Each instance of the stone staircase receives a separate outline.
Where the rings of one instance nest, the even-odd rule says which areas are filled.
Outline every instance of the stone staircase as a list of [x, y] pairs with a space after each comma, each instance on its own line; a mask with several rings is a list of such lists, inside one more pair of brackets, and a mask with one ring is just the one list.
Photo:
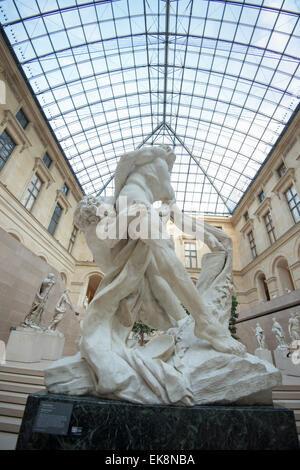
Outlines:
[[[19, 431], [28, 395], [32, 393], [45, 389], [44, 384], [44, 370], [47, 364], [40, 363], [35, 365], [20, 365], [15, 363], [7, 364], [0, 366], [0, 449], [4, 450], [7, 441], [13, 450], [17, 440], [17, 436]], [[274, 404], [293, 409], [295, 416], [299, 440], [300, 443], [300, 386], [292, 385], [282, 385], [273, 390], [273, 398]]]
[[28, 395], [35, 392], [45, 389], [44, 384], [44, 368], [42, 363], [40, 366], [35, 365], [34, 369], [31, 364], [19, 366], [14, 363], [10, 364], [0, 365], [0, 449], [5, 449], [5, 441], [12, 443], [16, 442], [22, 419]]
[[273, 397], [273, 401], [274, 405], [278, 405], [292, 409], [294, 412], [299, 442], [300, 444], [300, 385], [282, 385], [274, 389], [272, 393]]

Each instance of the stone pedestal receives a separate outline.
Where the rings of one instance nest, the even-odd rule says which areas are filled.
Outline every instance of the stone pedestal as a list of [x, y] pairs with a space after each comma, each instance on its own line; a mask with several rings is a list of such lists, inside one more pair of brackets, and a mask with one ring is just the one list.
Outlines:
[[288, 349], [276, 349], [274, 352], [274, 357], [276, 366], [283, 374], [288, 375], [299, 377], [300, 377], [300, 364], [294, 364], [292, 360], [292, 356], [287, 357], [287, 355], [289, 351]]
[[129, 403], [104, 400], [92, 397], [81, 397], [61, 395], [39, 392], [29, 396], [27, 402], [17, 442], [16, 450], [54, 450], [58, 449], [122, 451], [151, 450], [170, 452], [174, 450], [181, 451], [214, 450], [290, 450], [299, 448], [297, 433], [293, 411], [283, 407], [263, 406], [196, 406], [190, 407], [155, 405], [137, 405]]
[[43, 344], [42, 359], [49, 360], [57, 360], [62, 357], [62, 354], [64, 346], [65, 339], [63, 335], [60, 335], [56, 333], [44, 332], [43, 335]]
[[288, 358], [287, 355], [289, 353], [289, 349], [281, 349], [277, 348], [274, 352], [274, 356], [275, 364], [282, 374], [282, 385], [300, 385], [300, 364], [294, 364], [292, 360], [292, 355], [290, 354]]
[[6, 361], [29, 362], [39, 362], [42, 357], [42, 342], [41, 338], [42, 332], [24, 328], [24, 329], [11, 330], [10, 334], [6, 349]]
[[257, 348], [255, 351], [255, 356], [256, 356], [261, 359], [269, 362], [272, 364], [273, 364], [273, 360], [271, 351], [267, 349]]

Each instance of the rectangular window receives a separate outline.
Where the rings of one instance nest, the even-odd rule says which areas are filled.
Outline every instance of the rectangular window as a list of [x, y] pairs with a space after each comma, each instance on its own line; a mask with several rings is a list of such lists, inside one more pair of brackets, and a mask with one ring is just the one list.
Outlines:
[[265, 216], [264, 215], [264, 220], [270, 243], [272, 245], [276, 240], [275, 231], [271, 215], [270, 211], [269, 210]]
[[280, 179], [286, 172], [286, 168], [284, 163], [282, 163], [277, 169], [277, 173]]
[[68, 249], [68, 251], [71, 255], [74, 246], [78, 231], [78, 229], [75, 225], [74, 227], [70, 238]]
[[295, 223], [299, 222], [300, 220], [300, 200], [296, 190], [294, 186], [292, 185], [285, 193], [286, 198], [291, 212], [293, 216]]
[[65, 196], [68, 194], [69, 190], [69, 188], [67, 184], [64, 184], [62, 188], [62, 191]]
[[29, 121], [26, 116], [22, 109], [21, 109], [17, 112], [16, 117], [16, 118], [24, 130], [26, 128], [29, 122]]
[[259, 201], [262, 202], [264, 201], [265, 197], [264, 191], [261, 191], [258, 196]]
[[48, 230], [50, 234], [54, 235], [55, 232], [61, 216], [63, 210], [59, 203], [58, 202], [55, 208], [49, 225]]
[[42, 185], [42, 182], [39, 177], [35, 174], [27, 190], [23, 203], [25, 207], [26, 208], [30, 211], [32, 208], [36, 200]]
[[198, 267], [197, 260], [197, 256], [196, 243], [190, 242], [186, 242], [185, 244], [184, 242], [185, 260], [185, 266], [188, 268], [196, 268]]
[[257, 257], [256, 245], [255, 242], [254, 238], [253, 231], [251, 231], [247, 234], [249, 242], [252, 255], [253, 259]]
[[52, 159], [51, 158], [48, 154], [47, 152], [46, 152], [43, 157], [43, 161], [47, 168], [49, 169], [52, 163]]
[[1, 135], [0, 136], [0, 170], [2, 169], [6, 162], [8, 158], [11, 154], [13, 150], [16, 145], [15, 143], [10, 136], [6, 131], [3, 131]]

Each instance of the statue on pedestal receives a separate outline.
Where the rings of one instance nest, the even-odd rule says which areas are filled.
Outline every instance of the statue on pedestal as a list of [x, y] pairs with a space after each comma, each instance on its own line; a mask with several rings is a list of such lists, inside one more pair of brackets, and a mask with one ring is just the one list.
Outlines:
[[23, 327], [28, 327], [40, 330], [43, 330], [42, 322], [45, 309], [49, 294], [51, 290], [55, 284], [55, 277], [53, 273], [49, 273], [47, 277], [43, 280], [39, 289], [35, 296], [30, 312], [26, 316], [24, 320], [21, 325]]
[[300, 340], [300, 312], [295, 312], [290, 316], [288, 324], [288, 329], [290, 337], [292, 341], [299, 340]]
[[54, 332], [58, 334], [61, 333], [57, 331], [57, 327], [61, 320], [62, 320], [67, 309], [67, 305], [69, 305], [72, 310], [74, 311], [70, 300], [68, 295], [69, 289], [66, 289], [61, 296], [58, 301], [55, 308], [55, 313], [49, 326], [48, 327], [47, 331], [50, 332]]
[[256, 323], [255, 334], [256, 338], [260, 349], [265, 349], [265, 338], [264, 331], [258, 322]]
[[288, 345], [286, 344], [285, 337], [282, 327], [276, 319], [277, 318], [272, 318], [273, 322], [272, 328], [272, 332], [275, 334], [278, 344], [277, 349], [288, 349]]
[[[271, 389], [280, 382], [280, 373], [274, 367], [247, 353], [244, 344], [232, 338], [229, 328], [233, 289], [232, 270], [232, 240], [225, 232], [206, 223], [202, 219], [183, 214], [175, 203], [175, 194], [170, 182], [171, 171], [176, 157], [171, 148], [162, 146], [144, 148], [121, 156], [115, 174], [115, 192], [113, 197], [107, 198], [87, 196], [80, 202], [75, 212], [75, 223], [84, 233], [95, 260], [105, 275], [87, 309], [82, 329], [79, 354], [58, 361], [45, 371], [45, 384], [49, 392], [81, 395], [89, 394], [110, 399], [125, 400], [137, 403], [191, 405], [198, 403], [233, 402], [267, 388]], [[174, 243], [167, 232], [166, 225], [170, 218], [179, 228], [205, 243], [211, 251], [203, 256], [201, 272], [196, 287], [175, 252]], [[144, 346], [129, 346], [127, 341], [137, 319], [149, 327], [165, 332], [152, 339]], [[161, 200], [161, 208], [157, 211], [152, 204]]]

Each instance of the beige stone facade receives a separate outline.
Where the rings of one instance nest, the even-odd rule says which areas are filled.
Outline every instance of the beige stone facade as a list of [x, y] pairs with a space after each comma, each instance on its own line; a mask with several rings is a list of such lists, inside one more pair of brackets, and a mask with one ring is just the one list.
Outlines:
[[[41, 277], [49, 268], [54, 269], [64, 285], [70, 289], [70, 298], [78, 310], [83, 310], [86, 296], [91, 299], [103, 275], [100, 268], [93, 263], [93, 258], [82, 233], [74, 227], [73, 216], [78, 202], [83, 196], [81, 189], [72, 171], [21, 74], [2, 39], [0, 37], [0, 80], [5, 83], [6, 99], [4, 104], [0, 105], [0, 135], [5, 131], [16, 144], [0, 170], [0, 225], [3, 241], [2, 250], [7, 246], [7, 233], [15, 238], [16, 248], [18, 243], [32, 254], [39, 275], [35, 275], [28, 298], [34, 295], [34, 287], [38, 287]], [[234, 253], [234, 282], [239, 303], [240, 319], [244, 320], [251, 317], [251, 310], [281, 297], [286, 303], [290, 293], [300, 289], [300, 221], [294, 217], [286, 195], [288, 190], [300, 195], [300, 112], [297, 113], [257, 177], [231, 217], [205, 217], [206, 221], [222, 229], [232, 237]], [[174, 240], [176, 253], [186, 266], [195, 283], [201, 268], [201, 257], [209, 248], [181, 233], [170, 223], [170, 232]], [[7, 340], [9, 329], [26, 311], [7, 317], [5, 308], [1, 311], [0, 324], [1, 339]], [[29, 188], [36, 176], [40, 182], [33, 205], [25, 208]], [[58, 203], [61, 209], [61, 214], [53, 234], [49, 233], [49, 226]], [[8, 277], [11, 286], [18, 291], [19, 273], [11, 269]], [[0, 304], [5, 297], [7, 281], [3, 280], [7, 272], [2, 265]], [[21, 108], [29, 122], [24, 129], [16, 116]], [[53, 162], [48, 166], [44, 160], [46, 152]], [[75, 327], [74, 334], [69, 335], [70, 345], [78, 333]], [[8, 263], [14, 266], [13, 254], [11, 250]], [[69, 188], [67, 194], [63, 193], [64, 184]], [[67, 351], [72, 351], [71, 346], [67, 346]], [[14, 255], [18, 256], [17, 247]]]

